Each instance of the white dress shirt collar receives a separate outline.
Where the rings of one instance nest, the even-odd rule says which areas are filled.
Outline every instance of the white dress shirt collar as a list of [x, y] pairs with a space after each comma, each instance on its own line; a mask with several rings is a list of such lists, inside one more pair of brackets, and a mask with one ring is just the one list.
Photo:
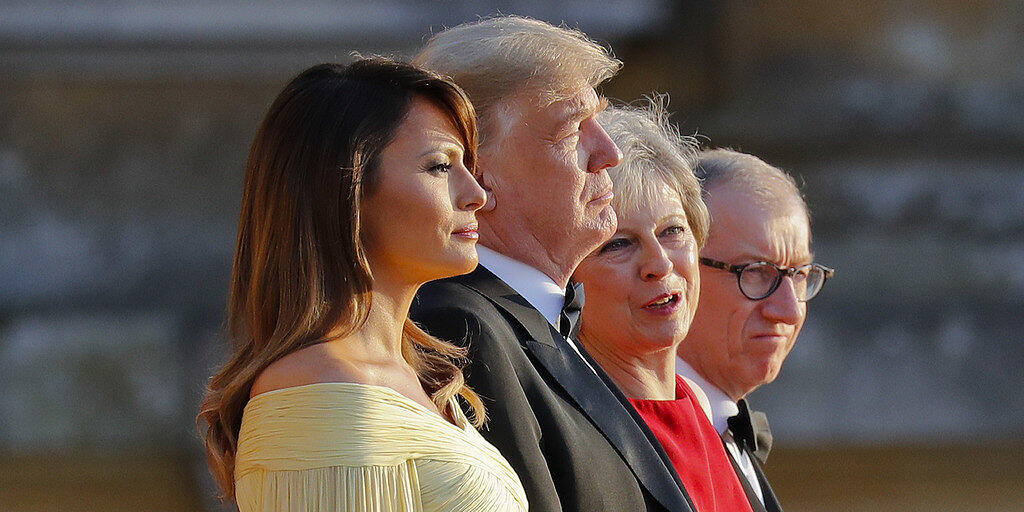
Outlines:
[[720, 434], [724, 434], [728, 427], [728, 418], [738, 414], [738, 405], [724, 392], [709, 382], [702, 376], [687, 362], [678, 356], [676, 362], [676, 373], [690, 379], [698, 384], [707, 396], [711, 406], [712, 414], [711, 421], [714, 427]]
[[565, 290], [557, 285], [552, 279], [542, 272], [528, 265], [478, 244], [477, 248], [480, 264], [522, 296], [536, 309], [542, 314], [549, 323], [557, 329], [559, 324], [559, 319], [565, 300]]

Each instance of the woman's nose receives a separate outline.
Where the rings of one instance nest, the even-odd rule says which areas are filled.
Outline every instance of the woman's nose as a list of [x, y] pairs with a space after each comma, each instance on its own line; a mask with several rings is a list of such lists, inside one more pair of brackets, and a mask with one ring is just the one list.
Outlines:
[[640, 267], [640, 276], [642, 280], [649, 281], [654, 281], [662, 279], [673, 271], [673, 266], [672, 261], [659, 243], [654, 245], [644, 249], [642, 256], [643, 260]]
[[462, 168], [457, 174], [455, 187], [455, 203], [460, 210], [476, 211], [484, 205], [486, 200], [486, 192], [480, 185], [475, 178], [470, 172], [460, 165]]

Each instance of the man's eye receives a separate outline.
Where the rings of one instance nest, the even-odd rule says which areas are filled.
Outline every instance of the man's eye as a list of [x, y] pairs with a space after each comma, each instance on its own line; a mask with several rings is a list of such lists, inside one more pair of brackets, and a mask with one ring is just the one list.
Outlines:
[[568, 141], [573, 140], [579, 137], [581, 130], [580, 125], [573, 125], [571, 131], [563, 132], [562, 131], [562, 135], [557, 139], [560, 141]]
[[611, 251], [615, 251], [623, 248], [629, 245], [629, 240], [622, 238], [611, 240], [601, 247], [599, 254], [602, 254]]

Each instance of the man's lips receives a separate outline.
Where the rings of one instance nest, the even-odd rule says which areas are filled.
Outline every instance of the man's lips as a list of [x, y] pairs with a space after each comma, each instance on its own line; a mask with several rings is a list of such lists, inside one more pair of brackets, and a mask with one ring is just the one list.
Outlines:
[[756, 334], [750, 337], [751, 340], [755, 341], [775, 343], [784, 343], [788, 340], [788, 336], [784, 334], [772, 333], [762, 333], [760, 334]]
[[613, 197], [614, 197], [614, 193], [612, 189], [608, 189], [608, 190], [600, 194], [590, 201], [592, 203], [610, 203]]

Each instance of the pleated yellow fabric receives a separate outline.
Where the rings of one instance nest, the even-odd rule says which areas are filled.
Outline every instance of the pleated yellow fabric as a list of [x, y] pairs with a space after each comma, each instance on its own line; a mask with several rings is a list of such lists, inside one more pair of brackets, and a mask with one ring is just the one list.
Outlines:
[[236, 498], [241, 512], [351, 511], [356, 512], [431, 512], [454, 511], [521, 512], [527, 510], [526, 497], [518, 477], [498, 451], [480, 436], [454, 402], [458, 426], [388, 387], [350, 383], [318, 383], [265, 392], [251, 399], [244, 410], [235, 465]]

